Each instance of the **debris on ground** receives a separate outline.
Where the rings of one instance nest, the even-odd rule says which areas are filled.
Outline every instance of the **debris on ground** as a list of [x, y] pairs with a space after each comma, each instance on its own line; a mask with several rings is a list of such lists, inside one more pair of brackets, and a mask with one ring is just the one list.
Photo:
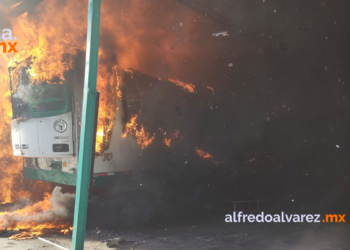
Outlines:
[[221, 36], [229, 36], [228, 31], [220, 31], [222, 32], [213, 33], [212, 36], [218, 37]]
[[107, 243], [107, 247], [110, 248], [117, 248], [118, 250], [118, 247], [124, 248], [122, 247], [130, 246], [134, 245], [135, 241], [127, 241], [122, 237], [118, 237], [116, 238], [106, 240]]

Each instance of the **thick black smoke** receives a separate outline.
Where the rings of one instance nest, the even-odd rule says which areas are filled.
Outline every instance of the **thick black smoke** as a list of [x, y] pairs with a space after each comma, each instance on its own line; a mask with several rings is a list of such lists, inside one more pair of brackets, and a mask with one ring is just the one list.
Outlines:
[[[201, 46], [194, 43], [193, 50], [200, 49], [211, 61], [203, 62], [201, 57], [195, 57], [183, 62], [186, 68], [177, 78], [195, 84], [195, 93], [189, 93], [168, 81], [140, 69], [132, 75], [124, 74], [125, 115], [138, 114], [138, 123], [143, 124], [146, 130], [156, 134], [156, 140], [139, 155], [139, 164], [153, 170], [153, 177], [163, 179], [160, 195], [167, 196], [167, 192], [174, 197], [189, 197], [193, 200], [201, 199], [215, 205], [216, 199], [208, 199], [212, 193], [223, 199], [230, 196], [238, 199], [267, 198], [278, 200], [290, 210], [296, 209], [309, 210], [317, 207], [324, 211], [339, 211], [348, 209], [350, 172], [346, 165], [349, 161], [349, 105], [349, 63], [346, 57], [349, 53], [348, 16], [346, 10], [349, 4], [345, 1], [294, 1], [290, 2], [270, 1], [207, 1], [203, 3], [194, 0], [193, 4], [208, 11], [211, 15], [204, 14], [190, 8], [188, 12], [196, 11], [199, 21], [207, 17], [212, 26], [207, 32], [200, 24], [192, 31], [197, 40], [209, 46], [211, 50], [203, 51]], [[212, 37], [212, 28], [223, 31], [223, 24], [209, 19], [213, 12], [231, 23], [227, 29], [229, 37]], [[175, 130], [179, 130], [180, 138], [173, 140], [171, 148], [167, 148], [162, 140]], [[213, 160], [202, 159], [195, 153], [195, 146], [213, 155]], [[155, 15], [152, 20], [153, 26], [148, 31], [158, 28], [162, 20]], [[189, 207], [184, 199], [177, 203], [178, 207]], [[178, 50], [169, 43], [176, 58]], [[124, 201], [127, 207], [137, 203]], [[157, 65], [153, 57], [149, 64]], [[153, 43], [161, 42], [154, 37]], [[146, 40], [144, 50], [148, 49]], [[207, 86], [214, 88], [213, 93]]]

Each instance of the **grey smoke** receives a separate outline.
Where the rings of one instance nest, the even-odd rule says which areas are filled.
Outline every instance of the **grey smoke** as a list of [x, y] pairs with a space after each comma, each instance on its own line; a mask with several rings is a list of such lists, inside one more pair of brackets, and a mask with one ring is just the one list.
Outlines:
[[[62, 193], [62, 187], [55, 187], [52, 193], [52, 197], [50, 198], [51, 204], [50, 208], [46, 210], [37, 213], [29, 214], [31, 215], [23, 214], [23, 215], [12, 212], [6, 214], [0, 215], [0, 229], [5, 229], [9, 227], [13, 227], [22, 222], [31, 223], [48, 223], [53, 222], [59, 219], [59, 220], [66, 221], [72, 218], [74, 210], [75, 194]], [[31, 205], [28, 200], [22, 200], [27, 206]]]
[[13, 96], [20, 99], [25, 102], [28, 103], [33, 100], [35, 100], [44, 95], [44, 90], [39, 88], [32, 88], [31, 85], [19, 85], [16, 92]]

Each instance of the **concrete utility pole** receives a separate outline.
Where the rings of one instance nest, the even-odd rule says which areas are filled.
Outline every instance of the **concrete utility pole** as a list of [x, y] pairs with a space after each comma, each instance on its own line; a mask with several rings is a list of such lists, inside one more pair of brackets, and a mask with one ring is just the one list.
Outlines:
[[85, 235], [88, 197], [91, 166], [93, 160], [94, 144], [94, 133], [96, 104], [96, 97], [98, 94], [96, 88], [98, 61], [99, 38], [100, 24], [100, 14], [101, 0], [89, 0], [88, 13], [88, 23], [87, 36], [86, 57], [83, 105], [81, 131], [79, 151], [79, 158], [77, 176], [75, 207], [74, 218], [72, 244], [72, 250], [83, 250]]

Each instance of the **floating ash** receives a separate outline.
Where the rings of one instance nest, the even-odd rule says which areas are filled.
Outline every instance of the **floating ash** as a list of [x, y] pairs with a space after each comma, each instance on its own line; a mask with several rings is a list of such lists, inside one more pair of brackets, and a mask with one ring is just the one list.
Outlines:
[[70, 226], [74, 208], [74, 203], [75, 195], [67, 193], [63, 194], [61, 191], [62, 187], [55, 187], [51, 195], [46, 192], [44, 200], [31, 205], [28, 200], [23, 200], [26, 204], [24, 207], [13, 211], [5, 212], [0, 212], [0, 231], [16, 231], [20, 233], [11, 236], [11, 239], [26, 239], [42, 235], [44, 234], [45, 230], [54, 229], [63, 229]]

